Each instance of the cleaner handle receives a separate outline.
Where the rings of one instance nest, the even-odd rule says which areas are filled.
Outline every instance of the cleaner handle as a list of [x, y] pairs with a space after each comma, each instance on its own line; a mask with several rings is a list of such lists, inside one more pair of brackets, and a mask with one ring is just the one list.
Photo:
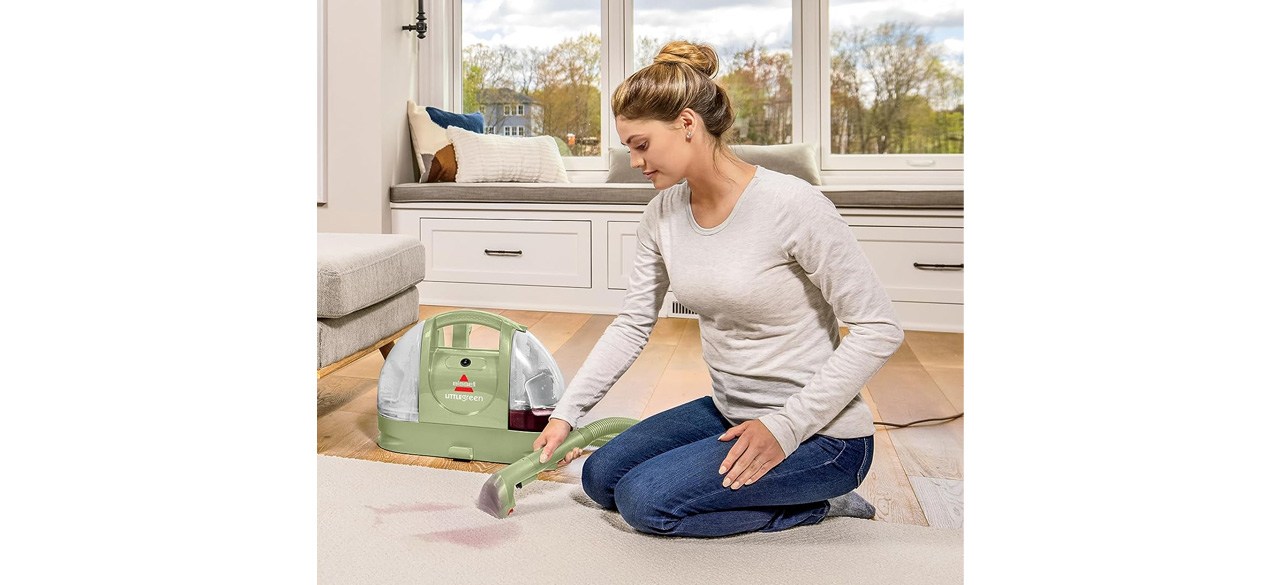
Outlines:
[[[612, 417], [599, 420], [574, 430], [570, 432], [566, 439], [553, 453], [547, 463], [553, 465], [561, 460], [574, 449], [586, 447], [600, 438], [611, 435], [615, 435], [637, 423], [636, 419], [621, 417]], [[534, 451], [540, 459], [541, 451]]]
[[540, 461], [542, 450], [535, 450], [528, 455], [513, 463], [503, 473], [508, 477], [524, 479], [536, 476], [539, 472], [554, 468], [558, 462], [574, 449], [586, 447], [601, 437], [617, 434], [637, 423], [637, 420], [623, 417], [612, 417], [599, 420], [570, 432], [566, 439], [553, 453], [546, 463]]
[[500, 331], [507, 329], [521, 331], [526, 331], [527, 327], [501, 315], [484, 311], [461, 309], [439, 314], [432, 318], [436, 328], [442, 328], [449, 325], [468, 324], [479, 324]]
[[497, 518], [504, 518], [514, 510], [515, 500], [514, 488], [535, 480], [539, 472], [555, 467], [571, 450], [587, 446], [598, 440], [611, 438], [637, 423], [635, 419], [613, 417], [600, 420], [570, 432], [565, 441], [554, 452], [546, 463], [540, 461], [542, 450], [535, 450], [490, 476], [483, 487], [477, 501], [477, 507]]

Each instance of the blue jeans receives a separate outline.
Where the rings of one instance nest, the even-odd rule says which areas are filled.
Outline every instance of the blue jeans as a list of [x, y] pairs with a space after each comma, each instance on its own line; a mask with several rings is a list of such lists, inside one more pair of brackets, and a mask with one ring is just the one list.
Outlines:
[[816, 435], [801, 443], [798, 449], [754, 483], [735, 490], [723, 487], [719, 468], [737, 439], [722, 442], [717, 438], [734, 425], [723, 417], [708, 396], [646, 418], [606, 443], [585, 459], [582, 482], [585, 493], [605, 509], [616, 509], [635, 530], [651, 534], [702, 537], [715, 537], [756, 531], [771, 532], [820, 522], [829, 511], [827, 500], [848, 493], [862, 482], [869, 470], [873, 452], [873, 437], [842, 439]]

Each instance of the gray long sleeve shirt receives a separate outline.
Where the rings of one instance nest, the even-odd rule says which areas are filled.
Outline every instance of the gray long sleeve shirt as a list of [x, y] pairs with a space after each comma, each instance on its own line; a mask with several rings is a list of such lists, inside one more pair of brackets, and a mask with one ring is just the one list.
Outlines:
[[[712, 380], [712, 397], [720, 413], [735, 424], [759, 418], [789, 456], [805, 440], [816, 433], [838, 438], [855, 438], [874, 434], [871, 412], [859, 391], [896, 350], [904, 339], [887, 295], [847, 224], [827, 197], [803, 180], [759, 167], [726, 220], [709, 230], [698, 225], [692, 214], [688, 184], [680, 183], [657, 194], [644, 210], [637, 232], [637, 253], [623, 307], [568, 386], [552, 415], [576, 427], [582, 415], [593, 407], [636, 360], [646, 344], [669, 287], [681, 303], [698, 313], [704, 359]], [[840, 325], [848, 326], [849, 334], [840, 339]]]

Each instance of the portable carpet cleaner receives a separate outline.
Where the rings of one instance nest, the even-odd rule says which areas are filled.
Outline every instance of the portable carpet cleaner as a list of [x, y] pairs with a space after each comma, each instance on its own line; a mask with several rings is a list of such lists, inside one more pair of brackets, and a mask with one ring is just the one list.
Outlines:
[[[535, 480], [540, 472], [552, 468], [573, 449], [601, 445], [639, 421], [627, 418], [606, 418], [572, 431], [545, 464], [540, 462], [541, 449], [529, 452], [566, 388], [563, 377], [550, 352], [524, 326], [502, 316], [482, 311], [462, 310], [444, 313], [423, 321], [405, 333], [389, 353], [380, 374], [378, 386], [379, 447], [394, 452], [511, 464], [488, 478], [481, 490], [476, 507], [500, 519], [514, 513], [515, 489]], [[497, 350], [471, 347], [473, 324], [498, 330], [499, 344]], [[452, 335], [445, 335], [444, 328], [452, 326]]]

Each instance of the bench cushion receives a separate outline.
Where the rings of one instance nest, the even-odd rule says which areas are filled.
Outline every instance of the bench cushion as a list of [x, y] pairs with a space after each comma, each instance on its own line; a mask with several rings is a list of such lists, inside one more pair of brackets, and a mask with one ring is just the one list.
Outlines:
[[392, 297], [344, 316], [330, 319], [323, 318], [317, 319], [317, 369], [339, 361], [379, 341], [416, 322], [419, 314], [419, 294], [416, 286], [411, 286]]
[[425, 275], [425, 248], [418, 239], [402, 235], [376, 234], [318, 233], [317, 250], [317, 316], [324, 318], [341, 317], [389, 298], [421, 281]]
[[[515, 183], [406, 183], [391, 187], [391, 203], [447, 202], [518, 203], [647, 204], [658, 192], [649, 184], [616, 183], [547, 183], [537, 184]], [[866, 190], [860, 187], [844, 185], [822, 185], [816, 187], [829, 197], [837, 207], [866, 208], [957, 209], [963, 209], [963, 190], [931, 191], [905, 190]]]

